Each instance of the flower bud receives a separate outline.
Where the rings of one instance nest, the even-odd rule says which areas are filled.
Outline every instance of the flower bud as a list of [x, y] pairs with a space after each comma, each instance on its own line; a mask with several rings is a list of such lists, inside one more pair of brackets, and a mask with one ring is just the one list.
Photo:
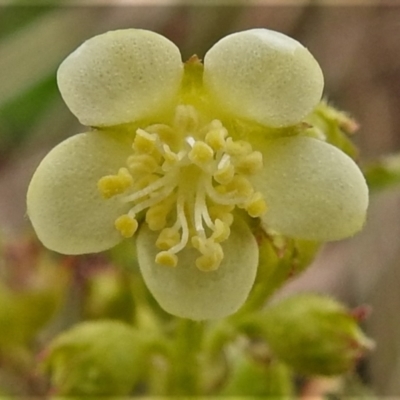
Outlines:
[[113, 321], [102, 321], [100, 322], [84, 322], [57, 337], [51, 344], [45, 355], [44, 368], [51, 373], [51, 381], [56, 395], [65, 396], [112, 395], [116, 396], [129, 394], [139, 377], [139, 373], [142, 368], [143, 348], [139, 335], [133, 328], [121, 322]]
[[243, 396], [243, 398], [249, 396], [268, 398], [288, 398], [293, 395], [293, 385], [292, 378], [287, 366], [275, 360], [260, 360], [255, 358], [248, 354], [241, 353], [232, 364], [232, 372], [228, 380], [221, 393], [227, 396]]
[[270, 307], [257, 317], [261, 334], [267, 341], [273, 353], [300, 373], [315, 375], [334, 375], [343, 373], [350, 369], [366, 350], [371, 350], [374, 346], [373, 341], [366, 337], [357, 324], [357, 318], [342, 305], [329, 297], [313, 294], [298, 294], [286, 299]]

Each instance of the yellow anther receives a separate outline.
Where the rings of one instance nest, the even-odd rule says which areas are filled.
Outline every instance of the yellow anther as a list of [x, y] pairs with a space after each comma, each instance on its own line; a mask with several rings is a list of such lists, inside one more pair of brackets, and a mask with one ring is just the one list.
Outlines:
[[189, 158], [193, 163], [202, 165], [208, 162], [213, 159], [214, 154], [213, 150], [209, 145], [204, 142], [200, 141], [196, 141], [193, 146], [188, 155]]
[[202, 271], [206, 272], [211, 271], [218, 269], [224, 256], [222, 248], [219, 244], [213, 242], [213, 245], [206, 254], [204, 254], [196, 259], [196, 267]]
[[150, 230], [156, 231], [160, 230], [164, 228], [166, 224], [166, 219], [170, 211], [170, 205], [163, 202], [161, 202], [153, 206], [149, 207], [146, 213], [146, 221], [148, 225]]
[[208, 211], [210, 216], [212, 220], [220, 219], [222, 220], [221, 216], [227, 213], [231, 213], [235, 207], [234, 205], [233, 205], [213, 204], [208, 207]]
[[163, 143], [168, 143], [166, 144], [172, 145], [176, 144], [175, 141], [176, 143], [177, 136], [175, 132], [170, 126], [163, 124], [156, 124], [146, 127], [146, 132], [151, 133], [157, 134]]
[[229, 163], [223, 167], [217, 170], [213, 175], [214, 179], [219, 183], [224, 185], [225, 184], [229, 183], [233, 178], [235, 173], [235, 168]]
[[214, 223], [215, 225], [215, 229], [211, 237], [215, 242], [219, 243], [226, 240], [230, 235], [230, 230], [229, 225], [225, 223], [221, 220], [220, 219], [216, 219]]
[[171, 228], [166, 228], [161, 231], [161, 232], [156, 242], [156, 245], [159, 249], [164, 250], [168, 250], [179, 243], [180, 241], [180, 235], [178, 230]]
[[254, 190], [251, 184], [244, 176], [240, 175], [235, 175], [231, 182], [226, 185], [228, 192], [235, 192], [236, 194], [240, 196], [247, 197], [251, 196], [253, 194]]
[[138, 222], [132, 217], [126, 214], [122, 215], [115, 220], [115, 228], [120, 232], [123, 237], [128, 238], [132, 237], [134, 235], [137, 230], [138, 226]]
[[168, 251], [161, 251], [156, 255], [155, 262], [162, 265], [169, 267], [176, 267], [178, 262], [178, 258], [177, 255]]
[[241, 156], [249, 154], [252, 150], [252, 146], [248, 142], [243, 140], [233, 141], [231, 137], [226, 140], [226, 149], [227, 153], [233, 156]]
[[254, 151], [249, 154], [239, 158], [236, 162], [235, 165], [236, 170], [241, 173], [248, 174], [254, 174], [259, 171], [262, 170], [263, 164], [263, 160], [261, 152], [257, 151]]
[[225, 148], [225, 139], [228, 134], [227, 130], [223, 127], [219, 127], [221, 128], [215, 128], [211, 130], [206, 134], [205, 138], [205, 142], [215, 150], [215, 151], [220, 150]]
[[127, 166], [132, 174], [136, 175], [149, 174], [154, 172], [158, 166], [157, 160], [151, 155], [147, 154], [138, 154], [136, 155], [132, 155], [128, 157], [127, 162]]
[[234, 208], [234, 206], [232, 205], [223, 205], [217, 204], [219, 205], [213, 205], [208, 208], [209, 216], [210, 214], [211, 219], [215, 221], [219, 219], [220, 220], [225, 224], [228, 226], [232, 225], [234, 218], [231, 212]]
[[261, 193], [259, 192], [255, 192], [252, 196], [250, 200], [245, 204], [245, 209], [251, 217], [255, 218], [258, 217], [262, 216], [267, 210], [267, 205]]
[[140, 153], [150, 153], [154, 150], [156, 142], [156, 138], [157, 138], [155, 134], [151, 134], [147, 132], [142, 129], [137, 129], [136, 134], [133, 144], [133, 149]]
[[219, 186], [215, 186], [214, 189], [215, 189], [217, 193], [221, 194], [225, 194], [229, 191], [225, 185], [217, 185]]
[[97, 186], [104, 198], [110, 198], [114, 196], [122, 193], [132, 185], [133, 179], [129, 172], [126, 168], [120, 168], [117, 175], [108, 175], [103, 177], [98, 181]]

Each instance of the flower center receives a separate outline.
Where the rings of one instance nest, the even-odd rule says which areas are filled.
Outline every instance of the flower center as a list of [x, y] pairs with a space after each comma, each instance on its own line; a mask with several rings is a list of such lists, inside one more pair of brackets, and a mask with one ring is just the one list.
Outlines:
[[179, 105], [176, 110], [174, 119], [171, 125], [161, 124], [150, 125], [144, 129], [138, 129], [132, 146], [133, 154], [127, 158], [126, 167], [121, 168], [116, 175], [109, 175], [101, 178], [98, 183], [98, 187], [103, 196], [107, 198], [122, 194], [121, 199], [133, 206], [128, 213], [120, 216], [115, 222], [116, 229], [126, 238], [133, 236], [138, 228], [137, 216], [146, 210], [145, 220], [151, 230], [160, 231], [156, 244], [160, 251], [154, 260], [159, 264], [174, 267], [178, 262], [178, 253], [190, 244], [200, 252], [195, 265], [201, 270], [208, 271], [217, 269], [224, 256], [221, 243], [229, 237], [235, 207], [245, 210], [252, 217], [260, 217], [266, 210], [266, 205], [261, 193], [255, 192], [247, 177], [262, 169], [262, 156], [260, 152], [254, 151], [248, 142], [240, 140], [235, 141], [228, 135], [228, 131], [219, 120], [205, 121], [192, 105]]

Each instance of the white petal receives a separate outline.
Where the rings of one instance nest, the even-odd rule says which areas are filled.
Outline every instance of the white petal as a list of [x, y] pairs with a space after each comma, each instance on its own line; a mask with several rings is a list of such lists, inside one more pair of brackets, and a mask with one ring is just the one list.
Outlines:
[[177, 94], [182, 77], [183, 69], [179, 50], [172, 42], [160, 35], [150, 31], [134, 29], [127, 29], [108, 32], [90, 39], [84, 43], [63, 61], [58, 71], [58, 84], [63, 98], [70, 109], [84, 125], [93, 126], [107, 126], [131, 122], [153, 115], [165, 108], [170, 106]]
[[232, 34], [218, 41], [207, 53], [204, 60], [204, 84], [213, 99], [227, 112], [237, 116], [252, 120], [261, 124], [275, 127], [292, 125], [298, 122], [310, 112], [317, 104], [321, 98], [323, 87], [323, 75], [318, 63], [308, 50], [297, 41], [283, 34], [265, 29], [254, 29]]
[[285, 235], [305, 239], [321, 241], [338, 240], [352, 235], [361, 229], [365, 220], [368, 203], [368, 189], [364, 178], [359, 168], [350, 157], [332, 145], [309, 137], [294, 137], [271, 140], [267, 145], [261, 146], [264, 159], [264, 168], [263, 173], [254, 178], [254, 186], [264, 194], [268, 209], [263, 219], [267, 226]]
[[225, 255], [218, 270], [210, 272], [202, 272], [195, 265], [195, 261], [199, 254], [194, 248], [186, 248], [178, 254], [179, 259], [177, 267], [173, 268], [155, 264], [154, 259], [159, 250], [154, 246], [158, 233], [149, 230], [147, 226], [143, 226], [138, 235], [137, 241], [138, 261], [146, 284], [153, 295], [163, 309], [174, 315], [195, 320], [216, 319], [225, 317], [235, 312], [245, 301], [254, 282], [258, 263], [258, 249], [255, 239], [247, 225], [237, 217], [230, 236], [222, 245]]
[[130, 153], [130, 146], [106, 133], [90, 132], [71, 137], [54, 148], [44, 159], [35, 172], [28, 189], [27, 200], [28, 215], [39, 238], [45, 246], [52, 250], [65, 254], [79, 254], [103, 251], [115, 245], [122, 239], [114, 227], [114, 222], [116, 218], [127, 211], [128, 206], [120, 202], [118, 197], [104, 200], [97, 188], [97, 182], [102, 176], [116, 173], [120, 167], [124, 166], [127, 157]]

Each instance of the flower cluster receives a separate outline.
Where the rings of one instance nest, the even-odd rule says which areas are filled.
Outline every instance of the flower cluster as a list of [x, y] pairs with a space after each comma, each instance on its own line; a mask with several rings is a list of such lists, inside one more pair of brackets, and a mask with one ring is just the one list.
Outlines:
[[73, 136], [57, 146], [44, 159], [34, 174], [28, 192], [28, 214], [40, 240], [50, 249], [67, 255], [98, 252], [111, 248], [124, 238], [135, 237], [139, 265], [145, 282], [161, 306], [172, 314], [193, 319], [221, 318], [234, 312], [243, 304], [254, 282], [258, 264], [258, 246], [248, 223], [253, 220], [269, 231], [292, 237], [320, 241], [336, 240], [352, 235], [362, 227], [368, 202], [368, 191], [362, 174], [352, 159], [330, 144], [308, 136], [295, 129], [320, 101], [323, 88], [323, 76], [317, 61], [300, 43], [280, 33], [263, 29], [256, 29], [232, 34], [220, 40], [205, 55], [204, 64], [195, 56], [183, 64], [177, 46], [158, 34], [143, 30], [129, 29], [105, 33], [90, 39], [64, 60], [58, 71], [58, 84], [65, 102], [81, 123], [92, 128], [89, 132]]

